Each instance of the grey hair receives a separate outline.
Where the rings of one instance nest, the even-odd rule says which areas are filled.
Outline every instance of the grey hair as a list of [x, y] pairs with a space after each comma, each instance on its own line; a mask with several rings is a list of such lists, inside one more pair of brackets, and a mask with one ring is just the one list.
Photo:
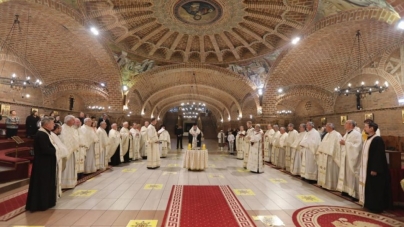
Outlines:
[[54, 118], [52, 117], [43, 117], [43, 119], [41, 121], [41, 126], [43, 126], [49, 123], [49, 122], [53, 122], [54, 120]]
[[278, 129], [279, 129], [279, 126], [275, 124], [276, 125], [273, 125], [274, 130], [275, 128]]
[[114, 122], [111, 126], [111, 127], [116, 126], [118, 125], [115, 123]]
[[260, 124], [256, 124], [255, 127], [259, 127], [260, 129], [261, 125]]
[[85, 118], [83, 122], [84, 122], [84, 124], [89, 121], [92, 121], [91, 118]]
[[328, 123], [326, 124], [334, 130], [335, 128], [334, 124], [332, 123]]
[[124, 122], [123, 123], [122, 125], [128, 124], [130, 124], [126, 121]]
[[64, 119], [64, 123], [66, 123], [73, 119], [74, 119], [76, 118], [72, 115], [67, 115]]
[[107, 123], [105, 121], [104, 122], [103, 120], [101, 123], [100, 121], [100, 126]]
[[286, 128], [284, 127], [280, 127], [280, 130], [284, 129], [282, 130], [286, 131]]
[[353, 127], [356, 127], [357, 123], [353, 120], [349, 120], [345, 121], [347, 122], [351, 124], [352, 124]]
[[314, 128], [314, 126], [315, 126], [313, 122], [310, 121], [306, 123], [309, 124]]
[[302, 123], [299, 125], [304, 128], [306, 131], [306, 124]]
[[288, 126], [293, 127], [294, 127], [294, 124], [290, 123], [289, 122]]

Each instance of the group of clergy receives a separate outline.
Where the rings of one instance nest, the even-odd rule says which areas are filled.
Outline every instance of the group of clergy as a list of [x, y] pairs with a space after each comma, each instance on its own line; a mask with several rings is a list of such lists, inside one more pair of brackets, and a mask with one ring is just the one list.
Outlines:
[[[147, 159], [147, 169], [155, 169], [160, 167], [160, 157], [166, 157], [171, 146], [169, 134], [163, 124], [157, 133], [155, 127], [157, 120], [153, 118], [150, 122], [146, 121], [139, 131], [138, 124], [134, 123], [130, 129], [128, 122], [124, 122], [120, 131], [116, 123], [112, 124], [108, 134], [106, 130], [108, 124], [104, 121], [101, 121], [98, 128], [94, 127], [94, 121], [89, 118], [85, 118], [82, 123], [80, 119], [72, 115], [67, 115], [62, 126], [53, 123], [52, 126], [49, 122], [54, 121], [47, 119], [40, 131], [40, 136], [36, 137], [34, 143], [39, 145], [33, 148], [35, 153], [34, 157], [33, 172], [30, 187], [31, 195], [27, 203], [27, 210], [35, 211], [38, 210], [44, 210], [54, 206], [54, 202], [61, 196], [62, 189], [67, 189], [74, 188], [77, 184], [78, 179], [85, 174], [90, 174], [100, 170], [105, 170], [110, 165], [115, 166], [132, 160]], [[53, 175], [56, 183], [45, 183], [38, 179], [46, 179]], [[42, 191], [47, 193], [54, 199], [39, 199]], [[45, 173], [40, 170], [45, 165], [51, 169]], [[55, 163], [51, 165], [47, 165], [54, 159], [48, 155], [55, 157]], [[44, 185], [54, 188], [45, 190]], [[45, 152], [45, 156], [41, 154]], [[33, 202], [29, 202], [33, 198]]]
[[[293, 124], [289, 124], [287, 128], [269, 124], [265, 133], [260, 128], [258, 124], [253, 128], [251, 122], [247, 122], [247, 131], [242, 125], [236, 137], [237, 158], [243, 161], [243, 167], [253, 172], [262, 173], [264, 161], [270, 163], [276, 167], [297, 175], [328, 190], [339, 191], [353, 200], [357, 200], [371, 211], [380, 212], [386, 208], [389, 195], [389, 176], [384, 146], [377, 124], [370, 120], [366, 120], [363, 135], [354, 120], [347, 120], [344, 126], [345, 132], [344, 136], [335, 130], [334, 124], [330, 123], [325, 125], [326, 133], [322, 139], [319, 131], [315, 130], [313, 122], [299, 125], [299, 132], [295, 130]], [[375, 188], [372, 192], [369, 188]]]

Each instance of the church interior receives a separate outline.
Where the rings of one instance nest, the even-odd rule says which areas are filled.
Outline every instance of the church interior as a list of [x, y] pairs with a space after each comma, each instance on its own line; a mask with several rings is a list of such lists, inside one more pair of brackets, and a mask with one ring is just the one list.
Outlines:
[[[404, 183], [400, 183], [404, 177], [404, 0], [29, 0], [0, 0], [0, 115], [0, 227], [25, 226], [124, 226], [143, 227], [166, 226], [286, 226], [404, 226]], [[297, 132], [301, 123], [313, 122], [314, 130], [331, 125], [343, 137], [347, 120], [354, 120], [362, 133], [367, 118], [378, 124], [384, 144], [390, 179], [392, 207], [379, 214], [367, 212], [355, 198], [344, 196], [337, 190], [327, 190], [262, 159], [262, 173], [253, 173], [243, 167], [243, 162], [229, 152], [227, 143], [222, 150], [217, 143], [220, 131], [235, 130], [251, 121], [253, 126], [261, 125], [263, 139], [268, 124], [286, 127], [291, 123]], [[34, 110], [42, 119], [52, 112], [62, 120], [68, 115], [99, 118], [106, 114], [110, 122], [121, 128], [124, 122], [143, 124], [156, 118], [156, 132], [164, 125], [170, 136], [167, 158], [162, 158], [158, 169], [147, 169], [146, 159], [133, 161], [80, 177], [75, 188], [65, 189], [53, 208], [36, 212], [24, 211], [34, 157], [33, 152], [35, 138], [28, 138], [26, 119]], [[202, 149], [206, 151], [206, 168], [194, 172], [184, 166], [192, 142], [187, 137], [195, 124], [203, 134]], [[6, 121], [14, 110], [19, 119], [17, 138], [6, 138]], [[177, 126], [183, 127], [183, 149], [177, 149]], [[257, 156], [265, 150], [263, 141]]]

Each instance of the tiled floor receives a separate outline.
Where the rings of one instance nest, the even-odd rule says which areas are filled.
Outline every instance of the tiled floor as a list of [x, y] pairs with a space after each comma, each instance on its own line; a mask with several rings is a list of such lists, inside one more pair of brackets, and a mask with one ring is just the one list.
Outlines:
[[[130, 220], [157, 220], [157, 227], [161, 224], [172, 186], [177, 185], [229, 185], [234, 189], [245, 189], [237, 197], [251, 216], [266, 216], [275, 215], [276, 217], [272, 219], [283, 225], [277, 226], [294, 226], [291, 218], [294, 211], [305, 206], [318, 205], [334, 205], [347, 207], [360, 208], [356, 205], [323, 190], [267, 166], [263, 174], [256, 174], [244, 171], [242, 167], [242, 161], [238, 160], [234, 156], [223, 154], [210, 154], [209, 159], [209, 168], [201, 172], [194, 172], [181, 168], [183, 152], [174, 150], [169, 153], [168, 157], [162, 160], [160, 168], [155, 170], [147, 170], [145, 161], [139, 161], [113, 168], [113, 170], [105, 172], [72, 190], [65, 192], [55, 208], [44, 212], [31, 213], [27, 212], [16, 217], [6, 222], [0, 222], [0, 227], [25, 225], [34, 226], [127, 226]], [[208, 150], [216, 152], [217, 148], [216, 141], [208, 140], [205, 142]], [[256, 226], [266, 226], [259, 220], [255, 220]], [[147, 184], [157, 184], [157, 189], [152, 185], [152, 189], [144, 189], [151, 186]], [[297, 196], [304, 196], [302, 200]]]

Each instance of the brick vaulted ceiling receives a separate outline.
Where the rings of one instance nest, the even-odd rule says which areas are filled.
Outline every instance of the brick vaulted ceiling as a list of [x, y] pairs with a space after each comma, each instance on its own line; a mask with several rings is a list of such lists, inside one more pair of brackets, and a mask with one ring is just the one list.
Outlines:
[[101, 0], [99, 1], [84, 1], [83, 5], [87, 18], [100, 27], [103, 32], [108, 34], [113, 41], [128, 50], [143, 57], [162, 61], [178, 63], [189, 62], [196, 62], [217, 64], [230, 62], [243, 61], [270, 53], [291, 40], [297, 31], [305, 27], [307, 22], [315, 13], [313, 6], [314, 0], [295, 0], [291, 1], [281, 0], [260, 1], [252, 0], [210, 0], [198, 1], [206, 4], [213, 11], [199, 17], [191, 16], [185, 12], [186, 5], [196, 1], [184, 0], [139, 0], [135, 1], [123, 0]]
[[[13, 36], [9, 46], [15, 50], [15, 57], [34, 75], [44, 81], [44, 105], [51, 106], [60, 94], [67, 95], [78, 90], [77, 94], [90, 97], [98, 96], [102, 102], [107, 102], [118, 112], [122, 112], [122, 85], [129, 85], [129, 108], [137, 114], [146, 109], [146, 116], [159, 116], [172, 107], [187, 99], [206, 102], [218, 116], [235, 118], [241, 113], [245, 116], [256, 113], [259, 104], [258, 85], [247, 76], [227, 69], [230, 63], [236, 68], [248, 67], [254, 61], [265, 61], [268, 65], [268, 72], [264, 74], [265, 93], [262, 100], [263, 114], [273, 114], [277, 105], [290, 106], [292, 110], [298, 102], [308, 97], [319, 101], [325, 112], [333, 112], [334, 100], [332, 91], [335, 86], [342, 85], [352, 77], [353, 71], [342, 77], [342, 69], [349, 57], [352, 39], [359, 28], [371, 54], [375, 59], [403, 39], [403, 32], [398, 32], [394, 25], [404, 13], [404, 0], [386, 0], [397, 12], [375, 7], [354, 7], [318, 17], [324, 2], [335, 2], [340, 0], [107, 0], [0, 0], [0, 41], [4, 40], [11, 26], [15, 14], [19, 14], [22, 25], [27, 24], [27, 14], [31, 16], [28, 35], [23, 25], [22, 36], [27, 37], [27, 47], [18, 44], [18, 36]], [[122, 51], [128, 52], [129, 60], [140, 62], [146, 59], [154, 60], [155, 68], [138, 74], [126, 81], [114, 57]], [[94, 36], [88, 31], [92, 25], [100, 30], [100, 36]], [[303, 38], [296, 47], [289, 43], [296, 35]], [[280, 87], [285, 88], [286, 94], [278, 95], [276, 91]], [[197, 14], [192, 9], [196, 1], [200, 9]], [[107, 83], [107, 90], [99, 86], [100, 82]], [[0, 63], [5, 60], [4, 53], [0, 53]], [[91, 100], [82, 98], [87, 105]]]

